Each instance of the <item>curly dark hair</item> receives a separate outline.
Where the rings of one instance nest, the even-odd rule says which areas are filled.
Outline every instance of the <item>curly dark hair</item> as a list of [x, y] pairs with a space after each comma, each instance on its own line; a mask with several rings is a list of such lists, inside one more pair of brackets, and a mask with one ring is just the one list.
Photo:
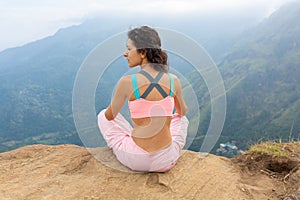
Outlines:
[[141, 53], [145, 53], [146, 51], [146, 56], [148, 60], [157, 71], [159, 71], [168, 72], [169, 68], [167, 61], [168, 57], [166, 52], [161, 49], [161, 41], [159, 36], [156, 30], [147, 26], [140, 26], [142, 27], [135, 28], [129, 31], [128, 34], [128, 38], [133, 41], [133, 42], [136, 47], [138, 52]]

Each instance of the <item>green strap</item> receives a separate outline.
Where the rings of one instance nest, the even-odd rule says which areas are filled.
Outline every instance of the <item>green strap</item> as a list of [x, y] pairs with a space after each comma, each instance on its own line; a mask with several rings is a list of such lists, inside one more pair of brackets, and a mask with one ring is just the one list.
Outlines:
[[134, 92], [135, 98], [138, 99], [140, 98], [140, 93], [139, 93], [137, 81], [136, 74], [134, 74], [130, 77], [132, 77], [132, 84]]
[[169, 96], [172, 96], [174, 91], [174, 77], [170, 74], [169, 73], [170, 81], [170, 92]]

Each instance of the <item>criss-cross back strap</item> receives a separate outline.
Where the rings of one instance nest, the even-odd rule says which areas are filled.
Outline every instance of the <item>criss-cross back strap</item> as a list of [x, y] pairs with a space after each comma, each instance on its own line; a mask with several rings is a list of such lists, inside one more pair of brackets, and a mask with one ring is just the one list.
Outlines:
[[152, 78], [150, 74], [145, 71], [141, 70], [143, 71], [138, 72], [144, 75], [151, 83], [150, 84], [143, 94], [139, 97], [144, 98], [146, 98], [150, 92], [151, 92], [154, 87], [157, 89], [164, 98], [168, 96], [168, 95], [162, 88], [158, 83], [159, 79], [160, 80], [164, 73], [163, 72], [159, 72], [159, 74], [154, 78]]

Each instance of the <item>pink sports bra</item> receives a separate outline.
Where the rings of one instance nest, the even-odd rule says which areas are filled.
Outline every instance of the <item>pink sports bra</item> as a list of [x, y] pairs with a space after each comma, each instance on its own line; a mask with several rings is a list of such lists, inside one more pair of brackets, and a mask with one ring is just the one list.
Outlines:
[[[158, 82], [164, 73], [160, 72], [155, 78], [153, 78], [146, 72], [142, 70], [142, 71], [138, 72], [142, 74], [147, 78], [148, 78], [151, 83], [150, 84], [143, 94], [141, 96], [138, 90], [138, 86], [136, 77], [136, 73], [132, 75], [132, 82], [134, 93], [136, 100], [130, 101], [128, 103], [131, 116], [131, 118], [139, 118], [159, 116], [172, 116], [174, 108], [174, 99], [172, 96], [174, 89], [174, 78], [169, 73], [170, 81], [170, 91], [169, 95], [167, 94], [166, 93], [158, 83]], [[164, 99], [156, 101], [154, 101], [146, 100], [145, 97], [151, 92], [154, 87], [157, 89], [164, 98]]]

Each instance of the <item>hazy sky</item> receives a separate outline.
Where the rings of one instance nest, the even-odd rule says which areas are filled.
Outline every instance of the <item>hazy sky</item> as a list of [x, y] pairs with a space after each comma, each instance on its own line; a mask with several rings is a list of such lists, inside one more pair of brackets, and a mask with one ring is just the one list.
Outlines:
[[20, 0], [0, 0], [0, 26], [1, 30], [0, 45], [0, 51], [7, 48], [22, 45], [26, 43], [52, 35], [60, 28], [80, 23], [87, 19], [102, 15], [123, 17], [130, 16], [149, 16], [155, 13], [171, 16], [183, 16], [195, 14], [200, 15], [209, 15], [235, 13], [239, 14], [259, 12], [262, 17], [268, 16], [286, 2], [296, 0], [204, 0], [41, 0], [28, 0], [24, 1]]

